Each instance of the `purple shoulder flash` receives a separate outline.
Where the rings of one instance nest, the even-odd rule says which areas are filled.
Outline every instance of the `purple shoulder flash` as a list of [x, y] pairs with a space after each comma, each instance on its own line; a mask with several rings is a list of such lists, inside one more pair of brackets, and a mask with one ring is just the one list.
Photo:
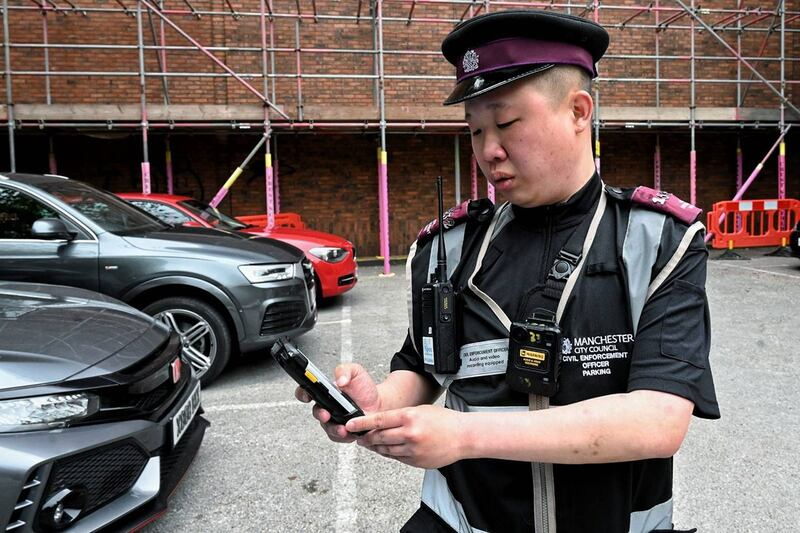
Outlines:
[[673, 194], [663, 191], [658, 191], [649, 187], [639, 186], [634, 191], [631, 197], [631, 202], [647, 209], [657, 211], [671, 216], [687, 224], [691, 224], [698, 219], [702, 212], [700, 208], [682, 200]]
[[[467, 200], [456, 206], [449, 209], [444, 213], [443, 220], [444, 221], [443, 230], [446, 231], [460, 224], [465, 222], [470, 218], [482, 223], [490, 220], [494, 212], [494, 204], [489, 200], [484, 198], [476, 200]], [[419, 242], [425, 241], [438, 233], [439, 227], [438, 217], [425, 225], [419, 232], [417, 238]]]

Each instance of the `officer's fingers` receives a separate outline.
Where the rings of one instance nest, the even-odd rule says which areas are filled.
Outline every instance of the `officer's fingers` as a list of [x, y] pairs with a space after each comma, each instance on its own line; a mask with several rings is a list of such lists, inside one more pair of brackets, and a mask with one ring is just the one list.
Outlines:
[[311, 397], [305, 390], [298, 386], [295, 390], [294, 394], [295, 394], [296, 399], [304, 403], [309, 403], [312, 399]]
[[392, 410], [388, 411], [384, 411], [361, 417], [354, 418], [348, 421], [346, 425], [347, 430], [352, 433], [356, 433], [378, 429], [385, 429], [402, 426], [404, 418], [402, 410]]
[[337, 366], [334, 371], [334, 373], [336, 384], [339, 388], [346, 387], [354, 378], [367, 373], [360, 364], [354, 363], [346, 363]]
[[315, 404], [312, 410], [312, 414], [319, 422], [324, 424], [330, 421], [331, 417], [330, 413], [326, 410], [322, 408]]
[[405, 430], [398, 428], [392, 428], [392, 429], [372, 431], [363, 436], [358, 439], [358, 443], [367, 447], [382, 445], [399, 445], [408, 443], [408, 439]]
[[390, 446], [382, 445], [367, 447], [371, 450], [385, 457], [401, 460], [401, 459], [410, 460], [411, 456], [406, 446], [404, 445], [394, 445]]

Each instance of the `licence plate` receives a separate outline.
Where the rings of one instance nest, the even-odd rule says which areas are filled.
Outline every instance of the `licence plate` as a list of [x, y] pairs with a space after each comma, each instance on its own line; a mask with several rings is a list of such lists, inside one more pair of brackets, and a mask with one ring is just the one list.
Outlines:
[[192, 392], [181, 407], [177, 411], [172, 420], [173, 447], [177, 444], [189, 426], [195, 414], [198, 410], [201, 404], [200, 387], [199, 381]]

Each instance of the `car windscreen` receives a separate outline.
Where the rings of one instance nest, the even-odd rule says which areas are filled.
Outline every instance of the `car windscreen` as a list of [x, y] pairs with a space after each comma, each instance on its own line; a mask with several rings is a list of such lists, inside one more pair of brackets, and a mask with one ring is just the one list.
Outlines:
[[215, 227], [232, 230], [240, 230], [249, 226], [243, 223], [211, 206], [197, 200], [192, 199], [178, 202], [181, 206]]
[[83, 183], [74, 181], [56, 181], [37, 185], [38, 187], [68, 205], [105, 230], [120, 235], [162, 230], [169, 227], [157, 219], [111, 194], [105, 192]]

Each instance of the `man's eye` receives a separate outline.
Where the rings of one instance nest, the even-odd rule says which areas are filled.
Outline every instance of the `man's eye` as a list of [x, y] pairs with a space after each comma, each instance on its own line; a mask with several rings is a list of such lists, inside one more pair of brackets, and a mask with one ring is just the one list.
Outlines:
[[496, 125], [497, 128], [500, 129], [505, 129], [517, 121], [519, 119], [514, 119], [514, 120]]

